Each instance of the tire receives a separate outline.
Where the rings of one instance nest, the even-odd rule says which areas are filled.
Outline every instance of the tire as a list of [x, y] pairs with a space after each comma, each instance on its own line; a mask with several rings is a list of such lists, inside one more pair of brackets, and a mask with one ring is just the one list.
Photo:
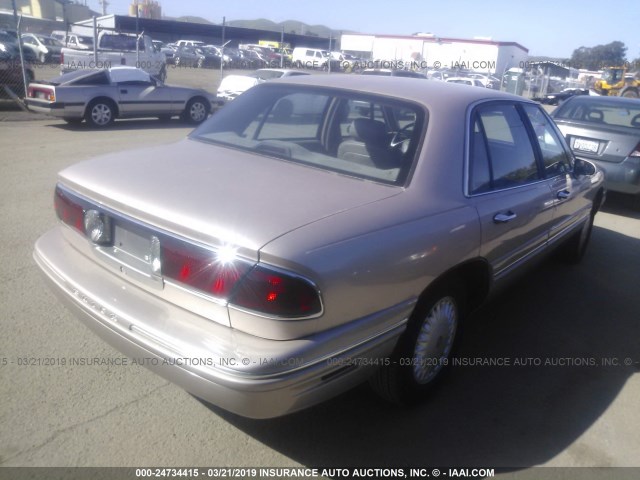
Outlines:
[[96, 128], [104, 128], [110, 126], [115, 119], [116, 113], [116, 108], [114, 103], [108, 99], [96, 99], [91, 102], [88, 107], [85, 115], [85, 119], [90, 126]]
[[631, 87], [626, 87], [620, 92], [619, 96], [629, 98], [640, 98], [639, 92], [637, 88]]
[[390, 363], [380, 368], [370, 379], [370, 384], [375, 392], [386, 400], [400, 405], [416, 403], [424, 398], [445, 376], [448, 371], [454, 351], [460, 337], [461, 327], [465, 309], [464, 302], [466, 297], [462, 288], [456, 283], [448, 282], [425, 294], [419, 301], [409, 320], [407, 328], [400, 338], [390, 359]]
[[193, 124], [199, 124], [206, 120], [210, 111], [210, 105], [204, 98], [200, 97], [195, 97], [188, 101], [185, 109], [182, 115], [182, 119], [188, 123]]
[[594, 221], [595, 212], [592, 212], [582, 226], [579, 231], [573, 234], [561, 249], [561, 259], [566, 263], [574, 265], [580, 263], [584, 256], [590, 239]]
[[40, 53], [38, 56], [38, 59], [40, 63], [46, 63], [46, 55], [44, 53]]
[[174, 60], [174, 64], [176, 67], [180, 66], [181, 60], [180, 62], [180, 57], [175, 57]]

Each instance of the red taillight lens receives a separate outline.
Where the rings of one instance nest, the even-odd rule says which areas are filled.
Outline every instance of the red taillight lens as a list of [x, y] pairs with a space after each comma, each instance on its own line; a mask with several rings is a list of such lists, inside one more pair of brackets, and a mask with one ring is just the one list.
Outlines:
[[63, 222], [84, 234], [84, 210], [82, 206], [75, 202], [63, 192], [60, 188], [56, 188], [54, 196], [54, 205], [58, 218]]
[[319, 294], [316, 288], [308, 281], [299, 277], [273, 270], [259, 264], [242, 280], [233, 294], [230, 303], [236, 306], [266, 314], [291, 318], [312, 316], [321, 312], [321, 304]]
[[239, 259], [230, 259], [227, 254], [221, 255], [217, 252], [203, 248], [176, 239], [164, 238], [160, 241], [161, 248], [161, 269], [162, 275], [213, 296], [226, 299], [236, 284], [251, 268], [251, 264]]

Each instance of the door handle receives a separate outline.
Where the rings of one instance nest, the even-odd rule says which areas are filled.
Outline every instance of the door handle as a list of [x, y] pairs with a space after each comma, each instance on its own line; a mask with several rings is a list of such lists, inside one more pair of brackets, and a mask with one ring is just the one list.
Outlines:
[[128, 92], [128, 90], [124, 89], [120, 90], [120, 93], [125, 94], [129, 93]]
[[557, 198], [560, 200], [565, 200], [569, 198], [571, 194], [571, 192], [567, 190], [562, 190], [557, 193]]
[[505, 213], [499, 213], [497, 214], [493, 217], [494, 223], [506, 223], [516, 218], [517, 216], [518, 215], [511, 211], [509, 211]]

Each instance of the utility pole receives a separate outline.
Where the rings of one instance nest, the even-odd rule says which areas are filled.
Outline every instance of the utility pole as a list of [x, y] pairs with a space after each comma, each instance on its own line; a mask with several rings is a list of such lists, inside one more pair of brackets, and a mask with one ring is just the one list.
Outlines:
[[109, 4], [110, 3], [106, 0], [99, 0], [99, 2], [102, 7], [102, 14], [103, 16], [107, 15], [107, 7]]

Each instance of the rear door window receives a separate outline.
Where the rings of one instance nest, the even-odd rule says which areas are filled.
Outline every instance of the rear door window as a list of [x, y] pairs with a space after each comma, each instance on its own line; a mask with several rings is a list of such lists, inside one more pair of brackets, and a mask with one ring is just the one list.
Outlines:
[[538, 181], [542, 179], [536, 159], [535, 152], [526, 127], [515, 104], [497, 103], [477, 107], [473, 116], [472, 135], [470, 141], [470, 193], [478, 193], [515, 187]]

